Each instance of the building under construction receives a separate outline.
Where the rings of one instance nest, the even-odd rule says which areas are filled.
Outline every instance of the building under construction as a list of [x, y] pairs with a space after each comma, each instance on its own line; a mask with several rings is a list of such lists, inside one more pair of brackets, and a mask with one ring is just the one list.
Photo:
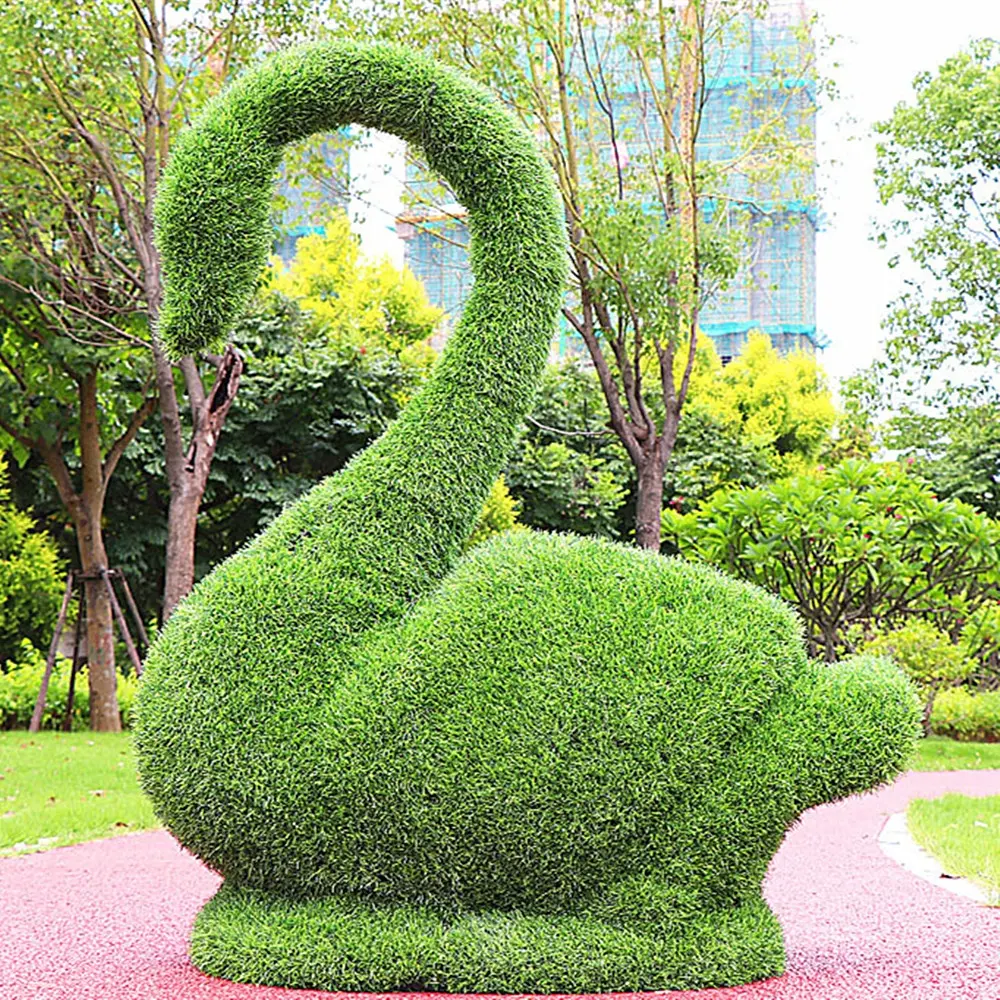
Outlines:
[[[742, 21], [705, 56], [704, 103], [696, 148], [699, 159], [731, 164], [744, 154], [748, 133], [760, 127], [762, 115], [780, 108], [795, 132], [798, 151], [794, 166], [764, 185], [734, 170], [726, 174], [724, 205], [728, 224], [739, 228], [743, 249], [739, 273], [726, 289], [708, 296], [700, 309], [700, 329], [711, 338], [724, 362], [739, 354], [751, 331], [765, 331], [781, 354], [797, 349], [813, 352], [823, 344], [817, 332], [816, 317], [815, 92], [807, 76], [812, 60], [809, 12], [801, 2], [773, 2], [766, 16]], [[397, 232], [405, 244], [405, 262], [424, 283], [431, 301], [454, 320], [471, 289], [464, 210], [415, 163], [408, 168], [408, 191], [414, 207], [397, 218]], [[553, 352], [559, 355], [578, 353], [583, 349], [570, 330], [563, 330]], [[643, 96], [625, 91], [618, 95], [623, 120]], [[721, 209], [710, 198], [702, 205], [707, 218]], [[649, 140], [649, 120], [643, 120], [643, 131]], [[778, 99], [768, 88], [782, 89]], [[804, 67], [796, 78], [794, 67]]]

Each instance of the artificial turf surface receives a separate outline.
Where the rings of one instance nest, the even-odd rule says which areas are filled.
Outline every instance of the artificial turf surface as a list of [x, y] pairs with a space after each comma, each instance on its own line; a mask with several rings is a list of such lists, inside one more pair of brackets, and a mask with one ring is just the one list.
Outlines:
[[[9, 856], [158, 826], [151, 805], [137, 785], [130, 734], [97, 734], [88, 732], [27, 734], [23, 731], [0, 731], [0, 856]], [[933, 736], [920, 742], [911, 769], [920, 771], [1000, 768], [1000, 744], [963, 743]]]

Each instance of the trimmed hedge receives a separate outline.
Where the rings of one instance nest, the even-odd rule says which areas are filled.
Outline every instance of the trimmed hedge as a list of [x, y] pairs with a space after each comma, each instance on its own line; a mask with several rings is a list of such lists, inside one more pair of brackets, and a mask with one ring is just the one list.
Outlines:
[[943, 690], [936, 698], [931, 716], [931, 730], [936, 734], [963, 741], [978, 742], [1000, 742], [1000, 691], [973, 693], [961, 687]]
[[916, 698], [903, 676], [887, 662], [869, 659], [825, 669], [806, 660], [798, 621], [781, 601], [711, 570], [599, 541], [521, 531], [499, 535], [458, 558], [538, 382], [560, 302], [567, 259], [564, 222], [550, 173], [525, 132], [483, 92], [451, 71], [396, 47], [327, 44], [280, 54], [240, 80], [178, 141], [165, 177], [157, 225], [168, 278], [161, 333], [173, 351], [195, 349], [228, 329], [266, 251], [266, 194], [284, 142], [354, 120], [417, 141], [469, 210], [475, 290], [427, 385], [379, 441], [281, 515], [267, 531], [204, 579], [171, 618], [151, 652], [137, 702], [140, 776], [165, 823], [185, 846], [226, 878], [196, 921], [191, 955], [210, 974], [273, 985], [380, 991], [582, 992], [724, 985], [777, 973], [784, 963], [780, 929], [759, 894], [767, 863], [802, 809], [888, 780], [906, 764], [916, 732]]

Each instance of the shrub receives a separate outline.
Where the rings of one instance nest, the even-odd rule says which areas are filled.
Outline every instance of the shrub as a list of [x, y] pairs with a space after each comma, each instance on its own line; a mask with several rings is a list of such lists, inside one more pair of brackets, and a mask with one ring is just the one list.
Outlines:
[[954, 688], [940, 693], [935, 701], [930, 719], [932, 732], [958, 740], [982, 742], [1000, 742], [1000, 691], [973, 693], [964, 688]]
[[296, 240], [294, 260], [286, 268], [277, 257], [272, 262], [269, 286], [297, 303], [313, 316], [331, 342], [370, 349], [379, 346], [398, 354], [411, 345], [429, 339], [434, 333], [444, 313], [429, 303], [425, 288], [410, 270], [398, 270], [387, 260], [368, 262], [363, 259], [358, 241], [351, 231], [346, 212], [341, 209], [325, 220], [324, 234], [307, 234]]
[[950, 628], [996, 594], [1000, 583], [1000, 526], [959, 501], [938, 501], [926, 484], [897, 467], [851, 460], [831, 469], [787, 478], [762, 488], [722, 491], [688, 515], [664, 511], [664, 532], [684, 556], [707, 562], [787, 598], [805, 619], [813, 648], [832, 661], [843, 646], [849, 625], [880, 621], [891, 626], [919, 614], [931, 615]]
[[912, 690], [899, 670], [880, 660], [823, 668], [807, 661], [795, 615], [776, 598], [704, 568], [595, 540], [507, 531], [459, 557], [533, 395], [562, 298], [566, 256], [565, 222], [550, 173], [526, 132], [484, 92], [423, 58], [394, 47], [332, 44], [280, 54], [235, 84], [176, 144], [161, 189], [157, 229], [168, 280], [160, 333], [173, 352], [195, 350], [226, 331], [253, 283], [267, 246], [268, 189], [284, 142], [354, 121], [416, 141], [469, 210], [475, 285], [462, 319], [424, 388], [378, 441], [280, 515], [267, 530], [201, 582], [170, 618], [151, 650], [137, 702], [137, 745], [142, 782], [173, 834], [226, 880], [197, 918], [191, 955], [205, 972], [247, 981], [348, 990], [585, 991], [718, 985], [770, 975], [783, 967], [781, 932], [759, 891], [770, 857], [802, 808], [885, 781], [905, 765], [916, 726]]
[[35, 642], [48, 641], [54, 626], [64, 584], [63, 575], [55, 544], [47, 535], [36, 530], [31, 516], [10, 506], [5, 459], [0, 454], [0, 664], [17, 654], [21, 639], [27, 638]]
[[867, 652], [888, 657], [900, 667], [918, 687], [924, 699], [923, 725], [925, 733], [930, 732], [930, 718], [936, 694], [942, 687], [958, 683], [968, 678], [975, 668], [975, 662], [945, 634], [928, 622], [917, 620], [895, 630], [876, 637], [866, 647]]
[[465, 548], [468, 549], [480, 544], [496, 534], [523, 527], [517, 524], [518, 506], [508, 489], [503, 476], [500, 476], [494, 483], [480, 513], [479, 519], [465, 543]]
[[[28, 640], [23, 640], [16, 660], [7, 662], [5, 673], [0, 674], [0, 729], [28, 728], [44, 673], [45, 655]], [[50, 677], [42, 720], [42, 729], [61, 729], [68, 700], [71, 660], [58, 658]], [[79, 669], [74, 688], [72, 729], [87, 729], [90, 717], [87, 672], [84, 666]], [[136, 679], [119, 674], [117, 682], [118, 703], [123, 726], [130, 726], [132, 706], [137, 685]]]
[[525, 523], [534, 527], [614, 538], [618, 535], [618, 512], [626, 498], [626, 490], [612, 470], [605, 468], [603, 460], [571, 449], [561, 442], [537, 446], [525, 440], [522, 445], [517, 463], [508, 467], [511, 486], [521, 505]]

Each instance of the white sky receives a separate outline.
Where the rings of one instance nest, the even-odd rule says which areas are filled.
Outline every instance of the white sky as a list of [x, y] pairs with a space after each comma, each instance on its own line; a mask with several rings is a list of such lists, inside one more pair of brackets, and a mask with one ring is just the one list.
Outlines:
[[872, 220], [878, 208], [873, 178], [874, 144], [870, 136], [871, 124], [889, 117], [896, 103], [912, 100], [912, 80], [920, 71], [933, 70], [976, 37], [1000, 37], [1000, 2], [993, 0], [811, 0], [828, 33], [841, 36], [830, 51], [829, 63], [821, 69], [839, 83], [840, 101], [822, 110], [816, 127], [819, 150], [819, 176], [826, 224], [817, 241], [817, 314], [819, 328], [831, 341], [822, 362], [835, 381], [870, 362], [877, 354], [881, 337], [880, 325], [888, 303], [900, 292], [900, 275], [887, 267], [888, 254], [871, 243]]
[[[822, 16], [822, 32], [838, 37], [821, 65], [821, 72], [837, 81], [840, 99], [820, 111], [817, 126], [821, 207], [824, 223], [817, 242], [817, 319], [820, 332], [831, 340], [822, 360], [835, 387], [838, 379], [868, 364], [877, 355], [882, 335], [880, 327], [888, 303], [900, 292], [901, 274], [888, 268], [888, 253], [878, 249], [872, 241], [872, 222], [878, 207], [873, 177], [874, 151], [871, 124], [889, 117], [897, 102], [912, 100], [912, 81], [920, 71], [933, 70], [976, 37], [1000, 37], [1000, 0], [812, 0], [811, 5]], [[375, 257], [387, 253], [400, 265], [403, 245], [396, 239], [393, 220], [400, 206], [403, 166], [399, 141], [379, 135], [373, 147], [351, 168], [370, 177], [368, 197], [351, 205], [366, 251]]]

